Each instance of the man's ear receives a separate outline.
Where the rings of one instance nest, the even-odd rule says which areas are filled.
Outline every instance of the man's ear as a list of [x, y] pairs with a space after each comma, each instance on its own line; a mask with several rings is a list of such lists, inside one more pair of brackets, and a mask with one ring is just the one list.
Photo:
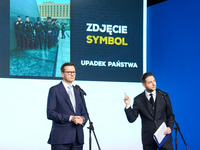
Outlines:
[[64, 73], [62, 72], [61, 71], [61, 76], [64, 77]]
[[146, 84], [144, 83], [142, 83], [143, 87], [146, 88]]

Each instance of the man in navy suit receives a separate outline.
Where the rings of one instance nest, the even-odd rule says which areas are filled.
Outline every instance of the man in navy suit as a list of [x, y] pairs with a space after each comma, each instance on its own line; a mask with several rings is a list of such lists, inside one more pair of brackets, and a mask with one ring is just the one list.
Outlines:
[[[135, 121], [137, 119], [138, 115], [140, 115], [142, 123], [142, 137], [143, 149], [146, 150], [156, 150], [159, 148], [158, 147], [154, 139], [153, 140], [153, 135], [163, 122], [165, 122], [167, 127], [167, 128], [163, 134], [171, 134], [171, 132], [173, 128], [174, 124], [174, 120], [173, 118], [171, 102], [168, 96], [164, 98], [163, 95], [156, 90], [156, 82], [154, 77], [152, 73], [144, 73], [141, 78], [142, 84], [145, 88], [145, 91], [134, 98], [133, 108], [131, 108], [129, 95], [128, 97], [125, 92], [125, 96], [124, 100], [126, 104], [125, 112], [128, 120], [131, 123]], [[170, 135], [168, 138], [159, 150], [173, 150], [172, 140], [172, 136]]]
[[83, 150], [84, 138], [83, 128], [88, 119], [87, 116], [86, 111], [82, 102], [81, 97], [80, 92], [72, 85], [72, 83], [75, 79], [76, 73], [75, 67], [73, 63], [64, 63], [61, 67], [61, 75], [63, 79], [59, 84], [50, 88], [48, 97], [47, 108], [47, 118], [51, 120], [52, 120], [52, 126], [50, 136], [48, 142], [51, 146], [51, 150]]

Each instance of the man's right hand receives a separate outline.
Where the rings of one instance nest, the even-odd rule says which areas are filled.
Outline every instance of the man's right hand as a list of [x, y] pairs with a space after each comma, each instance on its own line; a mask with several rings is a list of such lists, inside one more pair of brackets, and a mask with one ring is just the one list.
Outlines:
[[124, 92], [125, 96], [124, 101], [126, 105], [126, 108], [129, 108], [130, 106], [130, 99], [128, 95], [126, 95], [126, 92]]
[[71, 114], [71, 121], [75, 123], [75, 124], [79, 124], [82, 125], [84, 121], [82, 117], [80, 116], [72, 116]]

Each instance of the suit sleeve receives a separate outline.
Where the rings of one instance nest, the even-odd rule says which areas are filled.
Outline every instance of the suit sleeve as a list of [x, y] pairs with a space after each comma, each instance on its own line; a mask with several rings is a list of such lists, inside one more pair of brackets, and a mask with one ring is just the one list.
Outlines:
[[63, 114], [56, 112], [56, 104], [57, 102], [55, 89], [54, 88], [50, 88], [48, 96], [47, 105], [47, 118], [56, 122], [62, 123], [66, 123], [70, 121], [69, 120], [70, 115]]
[[[83, 126], [86, 124], [88, 119], [87, 112], [85, 109], [86, 106], [86, 110], [87, 109], [84, 97], [81, 93], [81, 97], [83, 98], [84, 105], [83, 103], [82, 106], [81, 114], [84, 118], [85, 119], [84, 122]], [[85, 108], [84, 106], [85, 104]]]
[[135, 101], [134, 99], [133, 108], [129, 107], [127, 110], [125, 107], [125, 112], [128, 120], [131, 124], [132, 123], [137, 119], [139, 112], [138, 111], [138, 107], [136, 99]]
[[169, 96], [166, 97], [167, 107], [167, 119], [166, 123], [167, 127], [170, 127], [172, 131], [174, 124], [174, 117], [171, 103]]

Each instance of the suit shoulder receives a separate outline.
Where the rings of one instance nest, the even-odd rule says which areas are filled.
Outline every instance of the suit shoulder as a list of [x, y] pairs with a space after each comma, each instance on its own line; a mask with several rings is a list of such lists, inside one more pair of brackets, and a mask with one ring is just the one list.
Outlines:
[[59, 85], [55, 85], [51, 87], [49, 88], [51, 89], [57, 88], [57, 86]]
[[58, 88], [59, 88], [59, 85], [60, 87], [62, 83], [60, 83], [58, 84], [51, 87], [50, 86], [50, 90], [53, 89], [51, 90]]
[[141, 93], [134, 98], [135, 100], [140, 99], [144, 96], [144, 92]]
[[158, 91], [156, 91], [157, 96], [158, 95], [161, 95], [162, 97], [163, 94], [169, 96], [169, 94], [167, 92], [159, 90], [163, 93], [161, 93]]

